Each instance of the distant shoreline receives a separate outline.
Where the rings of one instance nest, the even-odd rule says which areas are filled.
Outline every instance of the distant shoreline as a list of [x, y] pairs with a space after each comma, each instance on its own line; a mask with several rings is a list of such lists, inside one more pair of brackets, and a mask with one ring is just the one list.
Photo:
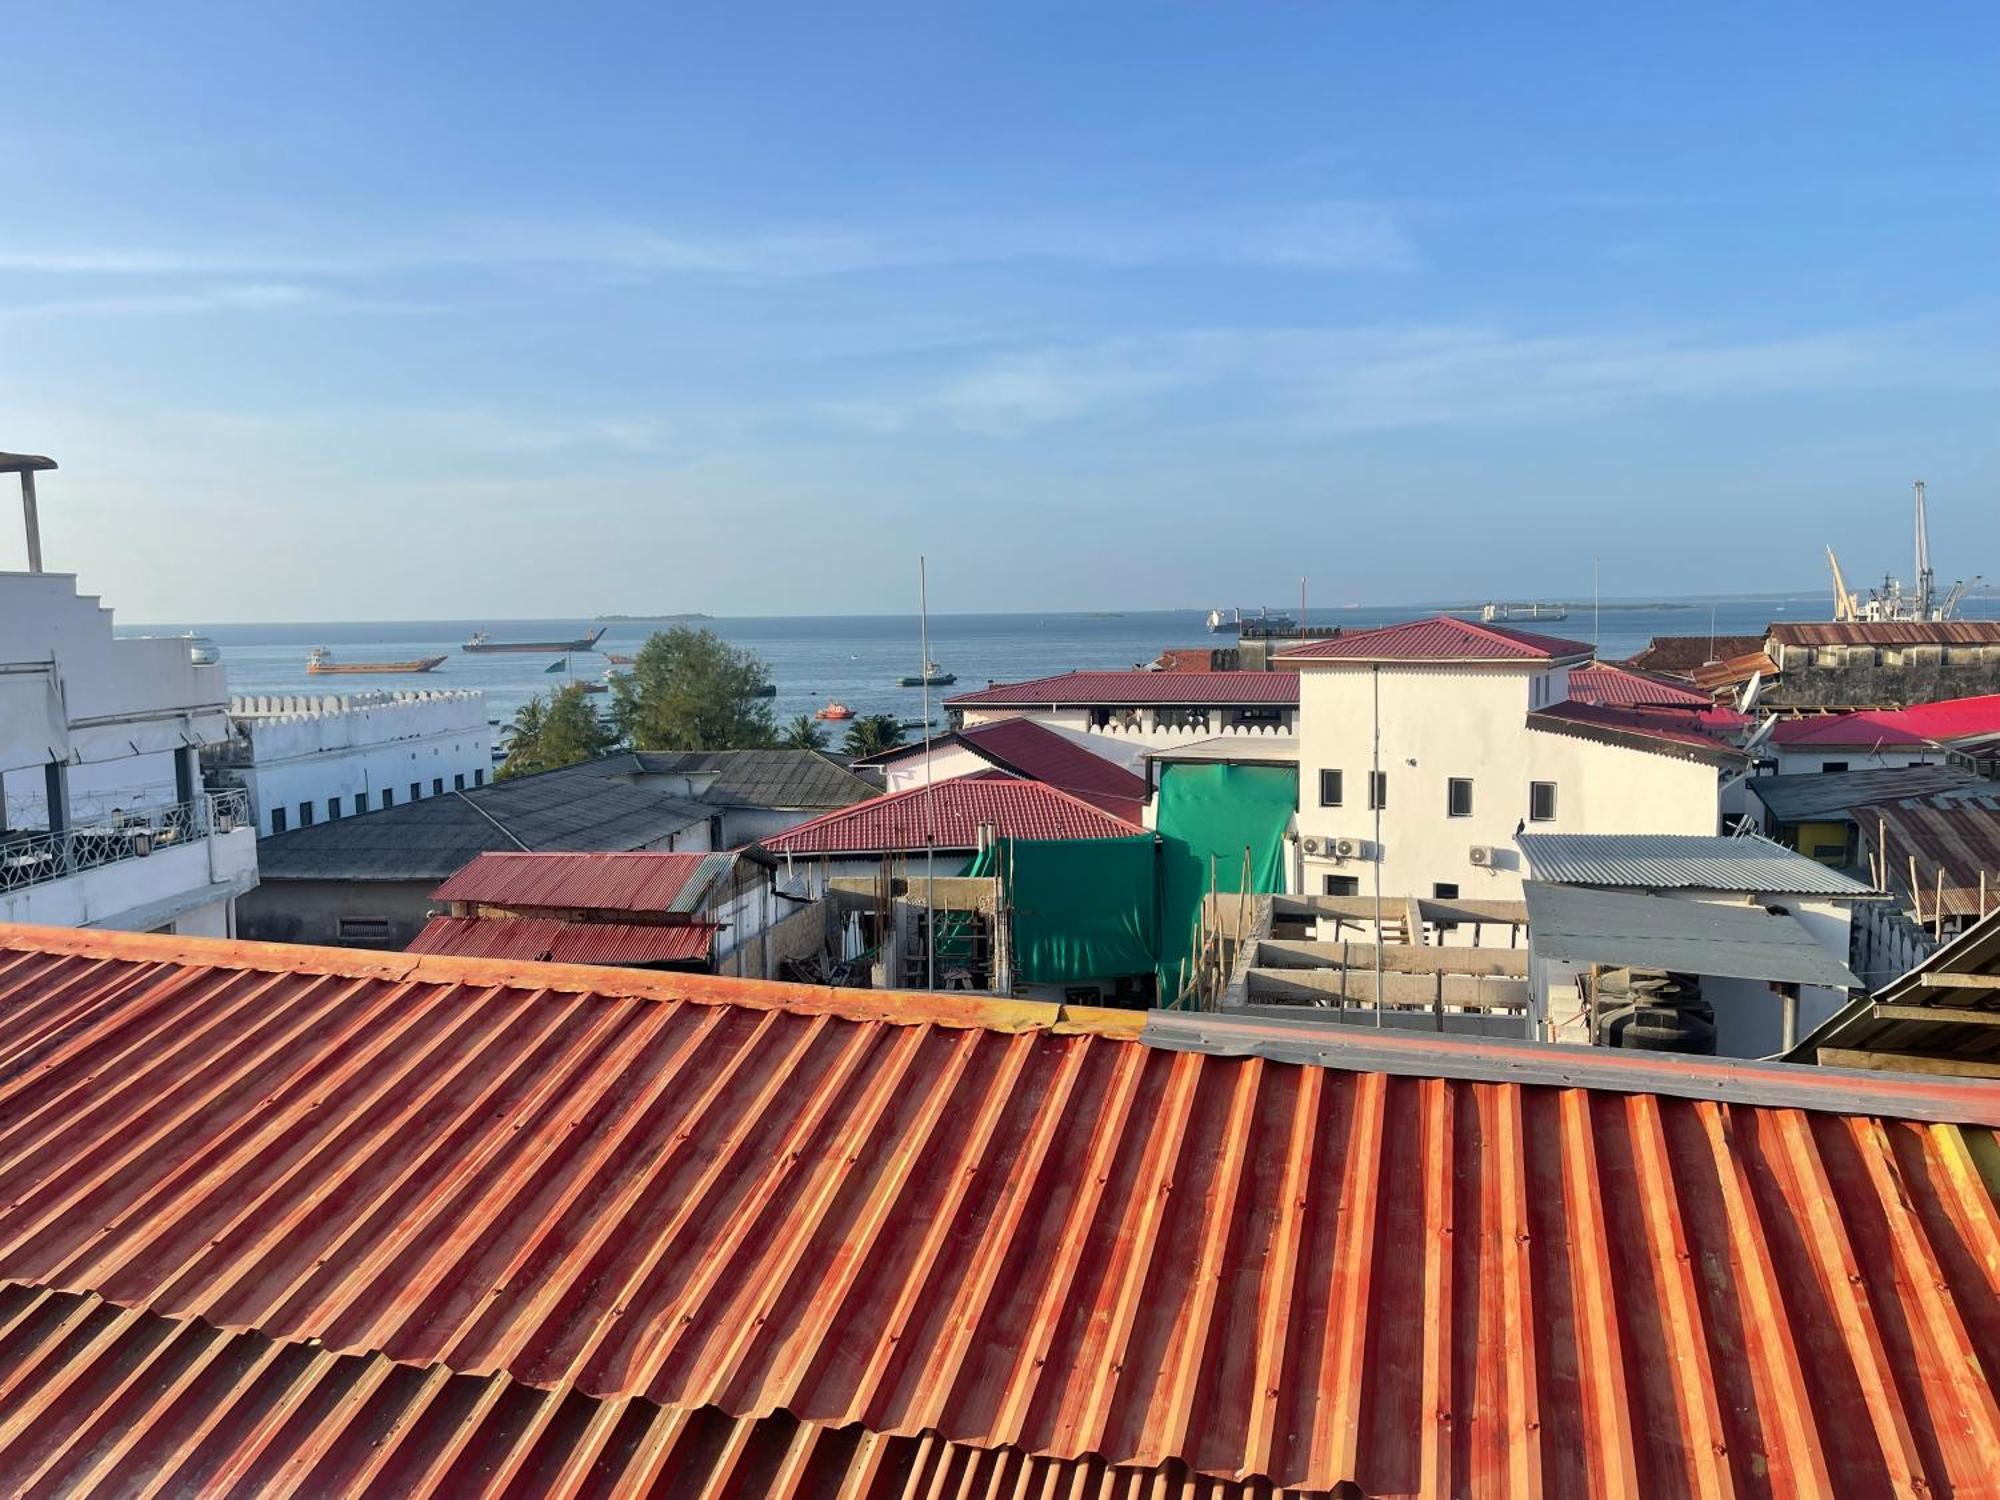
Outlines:
[[704, 613], [691, 612], [670, 614], [600, 614], [592, 617], [592, 623], [680, 623], [712, 621], [718, 617]]

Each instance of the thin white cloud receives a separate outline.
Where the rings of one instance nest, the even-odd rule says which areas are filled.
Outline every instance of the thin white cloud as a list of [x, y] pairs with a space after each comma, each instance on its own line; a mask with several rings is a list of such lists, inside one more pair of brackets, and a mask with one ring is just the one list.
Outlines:
[[86, 316], [172, 315], [221, 311], [260, 312], [287, 309], [322, 300], [322, 294], [304, 286], [276, 283], [246, 283], [150, 293], [51, 299], [32, 302], [0, 303], [0, 319], [17, 319]]

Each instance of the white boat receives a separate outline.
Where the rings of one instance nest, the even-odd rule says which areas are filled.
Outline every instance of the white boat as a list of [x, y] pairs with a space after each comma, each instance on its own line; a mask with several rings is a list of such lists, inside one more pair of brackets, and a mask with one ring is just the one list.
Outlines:
[[198, 666], [218, 664], [221, 660], [221, 651], [216, 642], [208, 637], [188, 632], [181, 638], [186, 642], [191, 663]]
[[1481, 608], [1481, 620], [1487, 623], [1505, 623], [1521, 621], [1555, 622], [1568, 619], [1568, 610], [1561, 605], [1536, 603], [1522, 604], [1488, 602]]

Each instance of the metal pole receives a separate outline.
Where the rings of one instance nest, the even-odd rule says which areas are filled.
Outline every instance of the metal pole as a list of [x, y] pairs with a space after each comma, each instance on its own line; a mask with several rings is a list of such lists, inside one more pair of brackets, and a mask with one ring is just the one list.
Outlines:
[[927, 560], [920, 554], [920, 628], [923, 730], [924, 738], [926, 886], [925, 919], [926, 949], [926, 989], [935, 989], [935, 827], [933, 794], [930, 695], [931, 660], [928, 645]]
[[28, 572], [40, 574], [43, 570], [43, 565], [39, 529], [36, 492], [33, 472], [24, 468], [20, 473], [20, 479], [26, 538]]
[[1379, 665], [1372, 665], [1371, 672], [1373, 711], [1373, 742], [1368, 801], [1372, 804], [1374, 842], [1372, 847], [1375, 956], [1375, 1024], [1379, 1029], [1383, 1024], [1384, 991], [1381, 868], [1381, 802], [1381, 736], [1379, 706]]

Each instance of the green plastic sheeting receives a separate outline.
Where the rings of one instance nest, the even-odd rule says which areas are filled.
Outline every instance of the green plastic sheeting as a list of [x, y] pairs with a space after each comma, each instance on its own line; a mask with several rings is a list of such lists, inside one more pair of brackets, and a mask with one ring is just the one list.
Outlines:
[[1298, 772], [1291, 767], [1161, 763], [1156, 826], [1160, 837], [1161, 926], [1158, 970], [1161, 1004], [1174, 1004], [1184, 963], [1193, 957], [1195, 927], [1202, 897], [1209, 887], [1212, 856], [1215, 890], [1232, 893], [1241, 890], [1246, 847], [1250, 854], [1249, 890], [1257, 894], [1283, 889], [1283, 834], [1298, 805]]
[[1055, 985], [1147, 973], [1155, 967], [1157, 930], [1154, 838], [1146, 835], [1127, 838], [1080, 840], [1008, 840], [979, 856], [968, 875], [991, 876], [996, 865], [1009, 886], [1015, 977], [1022, 983]]

